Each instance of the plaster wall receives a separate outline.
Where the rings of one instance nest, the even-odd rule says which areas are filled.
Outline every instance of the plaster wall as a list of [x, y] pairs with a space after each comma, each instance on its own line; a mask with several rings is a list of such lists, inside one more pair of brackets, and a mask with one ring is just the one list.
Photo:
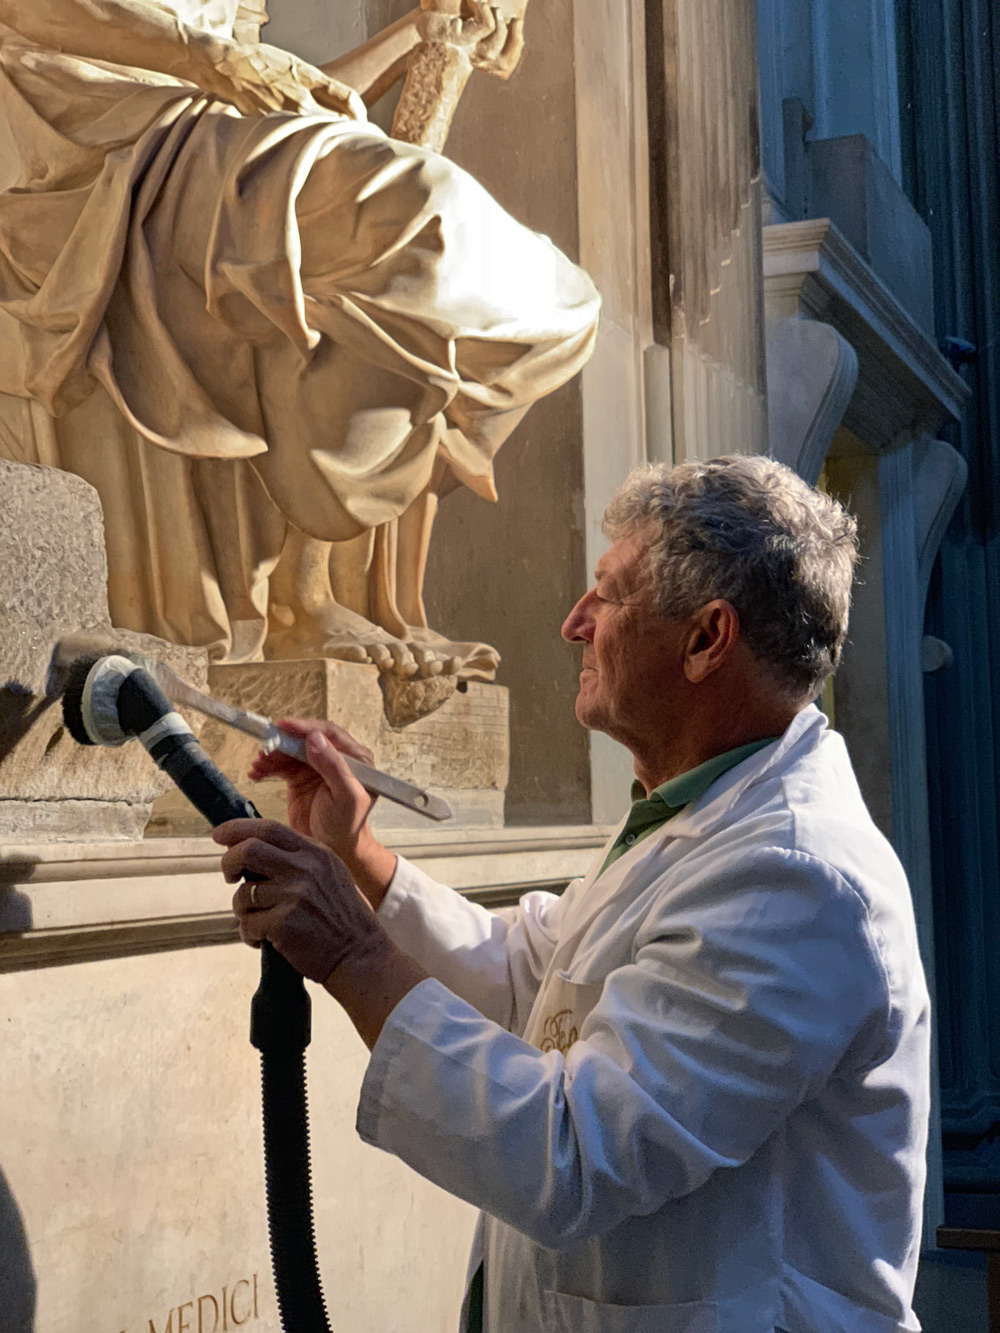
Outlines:
[[[562, 642], [558, 627], [587, 584], [584, 519], [583, 405], [580, 379], [535, 406], [499, 455], [497, 470], [498, 505], [491, 505], [465, 491], [443, 501], [427, 570], [428, 617], [447, 634], [482, 637], [499, 649], [503, 660], [497, 680], [511, 691], [511, 766], [506, 805], [507, 824], [586, 823], [591, 817], [589, 744], [573, 713], [579, 669], [579, 651]], [[573, 5], [570, 0], [550, 0], [529, 7], [526, 23], [527, 45], [522, 65], [508, 83], [484, 77], [471, 80], [446, 149], [449, 156], [470, 171], [519, 220], [550, 237], [569, 256], [580, 261]]]
[[[0, 1327], [9, 1333], [210, 1333], [239, 1324], [252, 1333], [276, 1333], [279, 1327], [269, 1263], [264, 1205], [258, 1055], [248, 1043], [249, 1000], [256, 986], [258, 956], [243, 946], [231, 944], [148, 956], [120, 957], [0, 976], [0, 1012], [4, 1017], [4, 1073], [0, 1097], [0, 1228]], [[475, 1211], [423, 1181], [394, 1158], [360, 1144], [353, 1124], [367, 1052], [338, 1007], [315, 988], [309, 1074], [318, 1247], [331, 1320], [338, 1333], [450, 1333], [457, 1323]]]

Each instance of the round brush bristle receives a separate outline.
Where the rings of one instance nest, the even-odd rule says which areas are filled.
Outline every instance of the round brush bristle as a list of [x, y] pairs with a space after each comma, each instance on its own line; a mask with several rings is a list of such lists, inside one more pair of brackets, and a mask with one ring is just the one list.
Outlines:
[[89, 674], [94, 667], [102, 658], [101, 653], [78, 658], [67, 668], [62, 704], [63, 718], [65, 726], [75, 740], [82, 745], [93, 746], [95, 742], [87, 731], [83, 717], [83, 700], [85, 688]]

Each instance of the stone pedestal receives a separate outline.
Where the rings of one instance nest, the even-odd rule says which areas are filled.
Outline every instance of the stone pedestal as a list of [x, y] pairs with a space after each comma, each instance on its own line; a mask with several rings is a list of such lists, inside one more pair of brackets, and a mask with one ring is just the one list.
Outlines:
[[[504, 688], [472, 682], [462, 683], [434, 712], [398, 728], [389, 723], [377, 668], [325, 659], [210, 667], [208, 689], [218, 698], [266, 717], [318, 717], [338, 723], [374, 752], [375, 766], [444, 798], [454, 810], [454, 825], [469, 828], [500, 827], [503, 823], [503, 803], [509, 768], [508, 693]], [[256, 741], [209, 719], [199, 738], [209, 754], [267, 818], [285, 818], [285, 789], [283, 781], [249, 785], [245, 775], [259, 747]], [[205, 832], [206, 823], [178, 792], [171, 791], [157, 799], [146, 834], [153, 836], [186, 836]], [[431, 827], [425, 818], [382, 799], [372, 820], [379, 831]]]
[[[220, 848], [209, 840], [144, 839], [136, 845], [0, 846], [0, 1006], [4, 1038], [0, 1104], [0, 1330], [4, 1333], [266, 1333], [280, 1333], [266, 1234], [258, 1055], [249, 1044], [249, 1006], [259, 976], [259, 955], [238, 943], [230, 887], [218, 872]], [[429, 1184], [391, 1156], [360, 1143], [353, 1125], [368, 1052], [340, 1008], [313, 986], [313, 1034], [308, 1056], [316, 1225], [322, 1275], [333, 1327], [341, 1333], [452, 1333], [457, 1326], [475, 1211]], [[389, 842], [423, 870], [487, 906], [510, 906], [528, 889], [557, 889], [586, 870], [612, 830], [587, 828], [463, 831], [430, 826]]]
[[57, 469], [17, 464], [0, 459], [0, 841], [140, 839], [153, 801], [169, 784], [137, 743], [116, 750], [80, 746], [65, 731], [49, 671], [53, 650], [59, 639], [80, 633], [90, 636], [96, 652], [133, 648], [165, 661], [196, 686], [205, 684], [207, 664], [204, 652], [112, 628], [107, 604], [107, 568], [101, 507], [95, 490], [81, 479]]

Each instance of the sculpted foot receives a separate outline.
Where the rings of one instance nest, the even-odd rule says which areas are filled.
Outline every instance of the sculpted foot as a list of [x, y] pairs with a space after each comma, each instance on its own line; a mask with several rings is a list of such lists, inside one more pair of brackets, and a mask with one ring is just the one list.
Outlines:
[[392, 634], [358, 614], [331, 600], [307, 616], [294, 615], [286, 608], [272, 605], [270, 615], [271, 628], [264, 649], [266, 660], [283, 660], [301, 657], [325, 657], [377, 666], [383, 676], [412, 681], [445, 677], [493, 681], [500, 658], [495, 650], [484, 644], [454, 642], [427, 628], [408, 629], [405, 638]]

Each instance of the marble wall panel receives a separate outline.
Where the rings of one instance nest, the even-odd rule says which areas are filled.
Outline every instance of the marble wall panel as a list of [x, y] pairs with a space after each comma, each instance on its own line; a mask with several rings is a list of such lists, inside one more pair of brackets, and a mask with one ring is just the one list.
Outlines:
[[[239, 944], [143, 955], [0, 975], [0, 1020], [5, 1038], [0, 1096], [0, 1327], [10, 1333], [206, 1333], [243, 1326], [251, 1333], [278, 1333], [265, 1223], [257, 1054], [248, 1043], [249, 999], [256, 985], [258, 956]], [[392, 1158], [359, 1143], [353, 1125], [367, 1052], [329, 997], [314, 991], [314, 1033], [309, 1059], [315, 1195], [322, 1275], [333, 1325], [339, 1333], [451, 1333], [457, 1323], [474, 1212], [426, 1183]]]

